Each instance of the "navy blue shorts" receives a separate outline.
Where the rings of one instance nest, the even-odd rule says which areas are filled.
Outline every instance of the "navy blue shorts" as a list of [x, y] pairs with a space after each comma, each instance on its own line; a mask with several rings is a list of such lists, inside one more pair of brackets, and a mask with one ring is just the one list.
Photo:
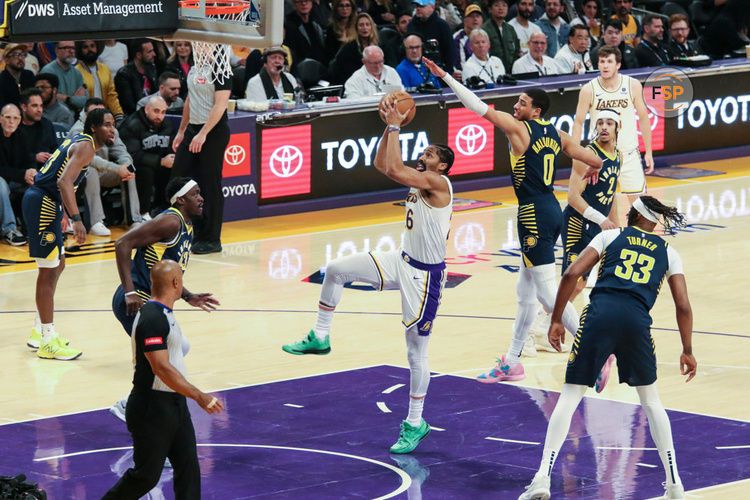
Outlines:
[[[119, 285], [113, 296], [112, 303], [112, 310], [117, 319], [122, 325], [128, 335], [131, 336], [135, 317], [135, 315], [128, 315], [125, 299], [125, 293], [122, 285]], [[136, 288], [139, 296], [145, 303], [144, 296], [149, 296]]]
[[555, 260], [554, 247], [560, 235], [562, 222], [562, 212], [556, 199], [549, 200], [545, 198], [529, 203], [524, 203], [519, 205], [517, 220], [517, 228], [524, 264], [529, 267], [547, 264], [553, 264]]
[[[577, 259], [580, 254], [597, 234], [601, 233], [601, 227], [597, 224], [588, 220], [583, 217], [572, 207], [568, 206], [563, 212], [562, 240], [563, 242], [563, 254], [562, 273]], [[588, 273], [582, 277], [585, 281], [588, 277]]]
[[22, 201], [22, 209], [24, 220], [26, 226], [30, 257], [51, 260], [59, 259], [64, 253], [64, 237], [62, 231], [62, 222], [63, 212], [62, 205], [40, 189], [32, 185], [24, 194]]
[[616, 356], [620, 382], [633, 386], [649, 385], [656, 381], [657, 373], [655, 346], [650, 331], [650, 327], [652, 320], [646, 307], [634, 298], [622, 293], [598, 293], [592, 295], [590, 304], [583, 309], [580, 319], [580, 326], [576, 334], [568, 361], [565, 379], [565, 383], [593, 386], [607, 358], [612, 354]]

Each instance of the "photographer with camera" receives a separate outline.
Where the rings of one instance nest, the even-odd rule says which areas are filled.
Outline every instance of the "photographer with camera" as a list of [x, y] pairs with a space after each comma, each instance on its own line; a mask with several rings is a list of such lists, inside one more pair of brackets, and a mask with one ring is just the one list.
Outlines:
[[462, 73], [464, 81], [470, 88], [479, 88], [499, 83], [498, 79], [506, 73], [504, 65], [500, 58], [489, 55], [490, 45], [489, 37], [487, 32], [481, 28], [477, 28], [470, 33], [469, 37], [472, 55], [464, 64]]
[[423, 43], [421, 37], [417, 34], [410, 34], [404, 39], [403, 46], [404, 44], [405, 57], [395, 69], [399, 75], [403, 84], [407, 91], [411, 91], [428, 88], [435, 90], [440, 90], [440, 84], [438, 80], [426, 67], [422, 62], [422, 51]]

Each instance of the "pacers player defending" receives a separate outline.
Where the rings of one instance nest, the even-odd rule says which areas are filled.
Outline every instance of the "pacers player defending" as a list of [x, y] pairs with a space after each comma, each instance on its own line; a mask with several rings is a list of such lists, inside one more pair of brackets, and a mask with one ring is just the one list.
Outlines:
[[[586, 163], [591, 169], [586, 176], [593, 175], [602, 167], [602, 161], [592, 149], [583, 148], [567, 134], [559, 131], [547, 121], [541, 119], [549, 107], [549, 98], [541, 89], [530, 89], [521, 94], [512, 115], [491, 109], [475, 95], [427, 58], [423, 59], [434, 75], [444, 80], [467, 108], [486, 119], [503, 131], [508, 138], [510, 146], [513, 185], [519, 203], [517, 229], [522, 248], [522, 258], [517, 286], [518, 309], [513, 329], [513, 340], [508, 351], [488, 373], [480, 375], [477, 380], [484, 383], [523, 380], [525, 376], [520, 357], [535, 314], [537, 299], [548, 311], [553, 307], [556, 284], [554, 246], [561, 232], [562, 214], [559, 203], [553, 193], [556, 158], [561, 151], [572, 158]], [[565, 310], [564, 320], [566, 328], [572, 333], [578, 329], [578, 315], [571, 303]]]
[[421, 416], [430, 377], [427, 354], [428, 339], [433, 327], [446, 276], [444, 261], [452, 211], [452, 187], [447, 175], [453, 163], [454, 153], [448, 146], [434, 144], [428, 146], [417, 161], [416, 169], [406, 167], [402, 161], [399, 137], [399, 127], [404, 118], [392, 103], [385, 103], [387, 127], [380, 142], [374, 162], [375, 167], [390, 178], [411, 188], [406, 199], [406, 230], [402, 249], [395, 251], [362, 253], [334, 260], [327, 267], [321, 293], [316, 326], [303, 341], [282, 346], [284, 351], [294, 354], [326, 354], [330, 352], [329, 333], [334, 311], [340, 300], [345, 283], [355, 281], [369, 283], [379, 290], [400, 288], [402, 301], [402, 322], [405, 328], [410, 377], [409, 412], [406, 420], [402, 422], [399, 440], [389, 449], [394, 454], [410, 453], [430, 431], [430, 427]]
[[556, 298], [549, 335], [550, 343], [558, 349], [565, 335], [561, 317], [579, 278], [591, 270], [595, 263], [601, 260], [598, 279], [591, 295], [591, 302], [582, 313], [581, 327], [577, 333], [567, 367], [563, 388], [549, 422], [540, 469], [519, 500], [550, 499], [550, 474], [570, 427], [572, 417], [588, 386], [592, 387], [602, 366], [611, 354], [617, 354], [620, 382], [635, 387], [648, 420], [651, 434], [666, 472], [666, 499], [684, 499], [684, 490], [678, 473], [669, 419], [656, 391], [657, 363], [650, 328], [652, 320], [650, 313], [665, 277], [668, 281], [676, 309], [676, 315], [683, 348], [680, 358], [681, 373], [690, 381], [696, 374], [697, 364], [692, 352], [692, 313], [679, 254], [653, 231], [661, 215], [666, 233], [671, 234], [673, 226], [685, 224], [683, 217], [675, 208], [666, 206], [649, 195], [635, 200], [627, 218], [629, 227], [604, 231], [597, 235], [564, 274]]
[[595, 124], [601, 111], [605, 109], [612, 109], [619, 112], [621, 124], [618, 135], [617, 148], [622, 154], [622, 162], [619, 182], [621, 192], [627, 196], [630, 204], [640, 195], [646, 192], [646, 181], [639, 151], [638, 132], [636, 126], [636, 113], [645, 147], [644, 157], [646, 168], [645, 174], [650, 174], [654, 167], [651, 142], [651, 128], [647, 109], [642, 96], [642, 86], [640, 82], [626, 75], [618, 74], [621, 63], [621, 52], [615, 47], [605, 46], [598, 51], [598, 59], [600, 76], [590, 81], [581, 88], [572, 133], [575, 140], [580, 140], [586, 116], [590, 114], [591, 123]]
[[45, 359], [72, 360], [81, 356], [82, 352], [67, 346], [68, 341], [57, 336], [53, 324], [54, 306], [54, 297], [58, 280], [65, 266], [64, 241], [62, 229], [63, 204], [72, 222], [75, 239], [79, 245], [85, 243], [86, 233], [76, 201], [75, 192], [96, 152], [105, 145], [112, 146], [115, 136], [115, 125], [112, 113], [105, 109], [97, 109], [87, 115], [82, 132], [65, 140], [49, 158], [36, 175], [33, 184], [23, 196], [22, 209], [27, 230], [30, 256], [35, 259], [39, 270], [36, 285], [36, 303], [38, 315], [27, 345], [37, 350], [38, 357]]
[[[152, 220], [140, 225], [119, 238], [115, 244], [116, 261], [121, 282], [114, 294], [112, 304], [113, 311], [128, 335], [131, 335], [136, 314], [150, 298], [152, 284], [150, 274], [154, 265], [161, 260], [171, 260], [178, 263], [183, 273], [186, 269], [189, 261], [193, 238], [192, 218], [202, 214], [203, 202], [199, 187], [195, 181], [186, 177], [178, 177], [171, 180], [166, 187], [166, 194], [171, 206]], [[220, 303], [209, 293], [193, 294], [183, 286], [181, 298], [191, 305], [210, 312]], [[123, 398], [110, 408], [110, 412], [124, 421], [127, 398]], [[190, 350], [187, 339], [183, 337], [183, 356]], [[135, 257], [131, 259], [133, 249], [136, 249]]]

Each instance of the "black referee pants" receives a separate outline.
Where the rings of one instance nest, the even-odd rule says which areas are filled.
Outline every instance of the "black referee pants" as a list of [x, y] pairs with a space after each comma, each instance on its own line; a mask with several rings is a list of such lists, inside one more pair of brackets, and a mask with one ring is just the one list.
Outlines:
[[133, 438], [133, 450], [134, 468], [128, 469], [119, 481], [104, 495], [103, 500], [128, 499], [139, 499], [157, 485], [163, 469], [165, 458], [169, 458], [174, 470], [173, 486], [176, 500], [201, 498], [200, 472], [197, 454], [195, 434], [185, 397], [180, 394], [134, 388], [129, 397], [126, 409], [127, 426]]
[[207, 136], [200, 153], [195, 154], [190, 152], [188, 148], [193, 138], [201, 129], [201, 125], [188, 125], [185, 132], [184, 137], [176, 153], [174, 163], [172, 168], [171, 177], [187, 176], [195, 179], [199, 186], [204, 200], [203, 217], [195, 219], [196, 233], [196, 241], [216, 242], [220, 241], [224, 204], [222, 185], [223, 155], [231, 137], [226, 113]]

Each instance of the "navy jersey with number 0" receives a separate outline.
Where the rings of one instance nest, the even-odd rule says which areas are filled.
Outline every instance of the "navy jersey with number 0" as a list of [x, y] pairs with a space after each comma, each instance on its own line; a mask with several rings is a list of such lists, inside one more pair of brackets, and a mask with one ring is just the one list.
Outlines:
[[608, 216], [614, 199], [621, 166], [619, 153], [616, 149], [613, 157], [606, 153], [595, 141], [587, 147], [594, 151], [602, 160], [603, 164], [599, 174], [599, 178], [596, 184], [587, 184], [582, 194], [582, 198], [590, 206], [606, 216]]
[[[72, 146], [80, 142], [89, 142], [95, 149], [93, 137], [84, 133], [79, 133], [65, 140], [49, 158], [41, 168], [34, 179], [34, 186], [41, 189], [57, 202], [61, 202], [61, 197], [57, 183], [68, 163], [69, 159], [69, 151]], [[84, 177], [89, 165], [84, 165], [73, 184], [76, 190]]]
[[632, 226], [620, 229], [620, 234], [604, 249], [600, 257], [600, 267], [597, 281], [591, 295], [593, 299], [596, 294], [610, 292], [624, 292], [632, 296], [642, 303], [649, 310], [653, 307], [669, 268], [668, 243], [656, 234], [647, 232]]
[[193, 228], [192, 223], [186, 223], [180, 211], [172, 206], [158, 216], [178, 216], [182, 225], [176, 236], [170, 242], [158, 242], [137, 249], [131, 265], [131, 273], [136, 292], [143, 299], [147, 301], [150, 297], [151, 285], [150, 272], [153, 266], [158, 262], [165, 259], [173, 260], [179, 264], [183, 272], [186, 270], [190, 255], [193, 237]]
[[527, 128], [530, 136], [529, 146], [523, 154], [517, 157], [511, 153], [512, 178], [515, 193], [520, 203], [530, 202], [545, 195], [554, 199], [553, 190], [553, 185], [555, 178], [555, 166], [557, 157], [561, 151], [561, 140], [557, 130], [550, 122], [539, 119], [523, 122]]

